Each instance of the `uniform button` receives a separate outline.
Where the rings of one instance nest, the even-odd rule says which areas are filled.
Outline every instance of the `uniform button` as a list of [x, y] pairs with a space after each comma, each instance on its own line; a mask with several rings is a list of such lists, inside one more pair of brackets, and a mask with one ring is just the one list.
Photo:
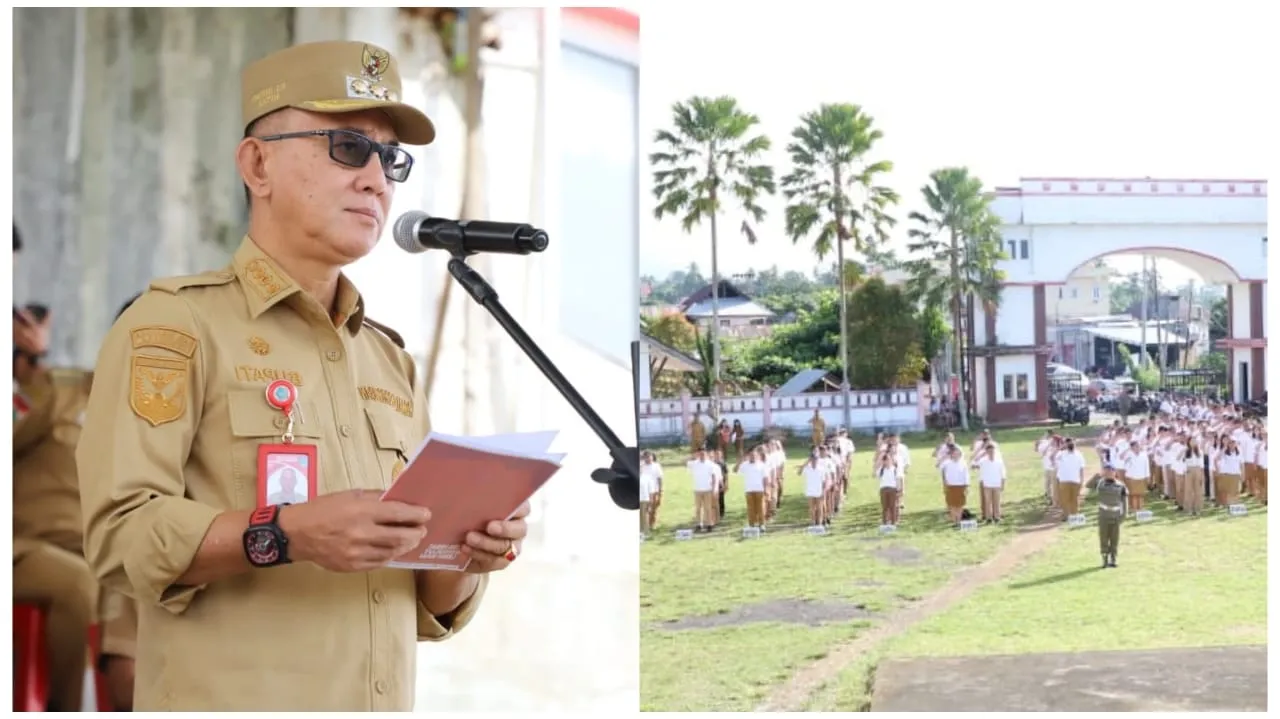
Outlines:
[[379, 694], [385, 694], [388, 689], [387, 683], [383, 680], [377, 680], [374, 685], [375, 691]]
[[385, 594], [380, 590], [375, 590], [372, 595], [373, 601], [376, 603], [381, 604], [385, 598]]
[[350, 426], [345, 424], [340, 426], [340, 431], [341, 435], [345, 437], [350, 436], [351, 432]]
[[326, 354], [327, 359], [331, 361], [337, 361], [342, 358], [342, 353], [338, 351], [334, 350], [329, 350]]
[[275, 427], [283, 429], [286, 423], [286, 419], [282, 416], [277, 416], [273, 421]]

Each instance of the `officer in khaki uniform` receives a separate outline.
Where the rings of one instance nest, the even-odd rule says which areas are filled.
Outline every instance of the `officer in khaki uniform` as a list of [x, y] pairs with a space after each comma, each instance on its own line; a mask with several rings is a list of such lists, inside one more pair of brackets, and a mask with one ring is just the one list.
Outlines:
[[42, 603], [47, 609], [46, 639], [50, 661], [50, 711], [79, 711], [87, 657], [89, 627], [98, 621], [98, 584], [83, 556], [83, 530], [74, 450], [80, 434], [80, 418], [89, 395], [91, 376], [84, 371], [53, 369], [39, 373], [45, 390], [37, 419], [49, 430], [41, 436], [33, 436], [25, 451], [13, 462], [13, 513], [15, 546], [13, 572], [14, 600]]
[[[251, 64], [242, 75], [244, 135], [234, 158], [250, 199], [249, 232], [227, 268], [199, 275], [157, 281], [123, 314], [103, 343], [79, 451], [88, 561], [107, 587], [135, 597], [138, 623], [134, 710], [361, 711], [412, 710], [414, 703], [416, 641], [443, 641], [467, 625], [479, 608], [489, 573], [510, 566], [526, 533], [527, 503], [508, 521], [494, 521], [468, 536], [464, 550], [473, 559], [467, 572], [418, 572], [386, 568], [386, 563], [417, 545], [430, 525], [430, 509], [377, 500], [429, 429], [422, 377], [397, 334], [365, 317], [363, 300], [340, 270], [372, 250], [385, 226], [395, 185], [407, 177], [413, 159], [397, 143], [428, 144], [435, 130], [423, 113], [399, 102], [400, 82], [396, 61], [384, 49], [355, 41], [298, 45]], [[315, 450], [307, 502], [283, 506], [265, 505], [259, 447]], [[291, 414], [268, 402], [268, 386], [296, 391]]]

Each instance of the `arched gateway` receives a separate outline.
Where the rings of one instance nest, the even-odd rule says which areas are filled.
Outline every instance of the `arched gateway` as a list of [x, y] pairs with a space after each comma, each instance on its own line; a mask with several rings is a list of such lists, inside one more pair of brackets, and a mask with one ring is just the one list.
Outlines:
[[1266, 181], [1257, 180], [1200, 180], [1028, 178], [1016, 188], [999, 189], [992, 207], [1003, 220], [1002, 234], [1008, 259], [1001, 263], [1007, 277], [999, 309], [989, 315], [980, 304], [974, 307], [969, 329], [973, 351], [969, 377], [977, 412], [993, 424], [1047, 419], [1049, 393], [1046, 366], [1054, 349], [1047, 334], [1046, 294], [1088, 262], [1113, 254], [1130, 252], [1174, 260], [1201, 274], [1207, 283], [1227, 286], [1228, 336], [1218, 346], [1227, 353], [1231, 396], [1238, 402], [1258, 398], [1266, 391]]

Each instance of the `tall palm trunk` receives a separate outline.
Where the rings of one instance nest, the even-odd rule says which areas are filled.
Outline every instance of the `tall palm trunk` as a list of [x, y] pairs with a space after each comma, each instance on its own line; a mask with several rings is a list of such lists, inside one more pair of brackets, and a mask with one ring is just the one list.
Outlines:
[[969, 431], [967, 399], [964, 392], [963, 359], [964, 334], [962, 325], [963, 303], [960, 282], [959, 253], [958, 239], [954, 229], [950, 229], [952, 302], [953, 322], [953, 376], [959, 380], [960, 390], [957, 394], [957, 406], [962, 431]]
[[[711, 393], [712, 397], [711, 415], [717, 422], [720, 418], [721, 390], [721, 360], [720, 345], [719, 296], [720, 280], [718, 270], [718, 250], [717, 213], [713, 210], [710, 214], [712, 293], [711, 297], [712, 307], [712, 322], [710, 334], [711, 343], [712, 377]], [[718, 207], [718, 189], [713, 181], [710, 193], [711, 207]], [[710, 155], [713, 159], [715, 154], [713, 145]]]
[[[837, 222], [837, 272], [839, 287], [839, 300], [838, 317], [840, 334], [839, 345], [841, 373], [842, 378], [841, 391], [843, 406], [843, 426], [847, 428], [851, 426], [851, 410], [849, 404], [849, 354], [847, 330], [847, 293], [846, 272], [843, 248], [848, 231], [845, 225], [844, 206], [836, 206]], [[833, 186], [839, 199], [844, 200], [841, 175], [838, 165], [834, 171]]]

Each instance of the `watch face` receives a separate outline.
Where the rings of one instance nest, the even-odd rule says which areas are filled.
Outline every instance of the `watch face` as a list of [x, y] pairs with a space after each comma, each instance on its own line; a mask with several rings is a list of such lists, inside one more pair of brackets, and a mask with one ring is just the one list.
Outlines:
[[245, 536], [245, 547], [250, 563], [259, 566], [269, 565], [279, 561], [281, 554], [278, 538], [275, 533], [268, 528], [252, 529]]

